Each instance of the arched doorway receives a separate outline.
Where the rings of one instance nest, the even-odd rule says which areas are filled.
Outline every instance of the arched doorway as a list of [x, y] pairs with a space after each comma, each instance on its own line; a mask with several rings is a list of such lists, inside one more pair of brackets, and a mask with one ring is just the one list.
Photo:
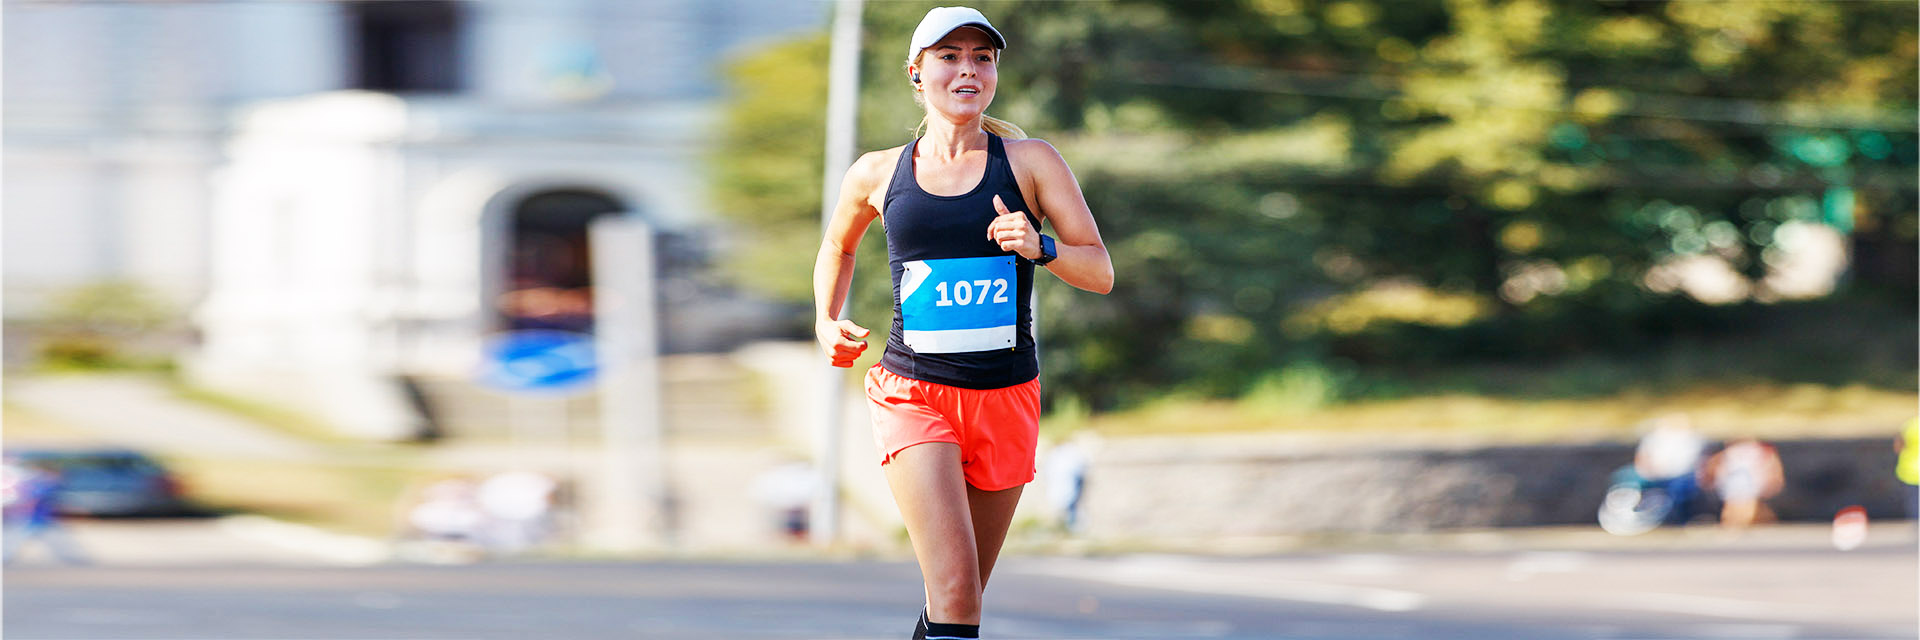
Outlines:
[[534, 193], [520, 201], [509, 213], [506, 270], [503, 291], [495, 302], [496, 324], [501, 329], [552, 329], [582, 332], [593, 331], [591, 264], [587, 227], [594, 218], [627, 210], [623, 204], [604, 193], [580, 189], [557, 189]]

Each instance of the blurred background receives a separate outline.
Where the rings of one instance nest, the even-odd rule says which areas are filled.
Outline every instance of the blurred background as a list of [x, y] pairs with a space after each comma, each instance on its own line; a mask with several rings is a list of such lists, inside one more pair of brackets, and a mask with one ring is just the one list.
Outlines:
[[[1916, 7], [1912, 2], [1119, 1], [975, 3], [1009, 38], [992, 113], [1055, 145], [1076, 172], [1113, 258], [1118, 284], [1103, 298], [1043, 278], [1036, 293], [1045, 387], [1042, 463], [1009, 542], [1014, 553], [1277, 550], [1361, 540], [1418, 546], [1402, 535], [1545, 530], [1708, 546], [1736, 538], [1670, 537], [1813, 525], [1821, 548], [1833, 523], [1912, 519], [1915, 471], [1899, 471], [1903, 430], [1920, 410]], [[84, 554], [105, 564], [308, 559], [350, 563], [771, 554], [906, 557], [906, 540], [874, 459], [858, 384], [834, 386], [811, 341], [810, 271], [819, 236], [834, 3], [811, 1], [517, 1], [7, 0], [4, 4], [4, 423], [11, 503], [51, 477], [66, 515], [188, 517], [78, 520], [41, 560]], [[903, 145], [918, 121], [899, 46], [932, 3], [882, 1], [860, 7], [857, 150]], [[867, 235], [848, 315], [868, 328], [889, 324], [884, 240]], [[825, 485], [837, 485], [838, 508], [814, 504]], [[606, 274], [647, 274], [615, 290]]]

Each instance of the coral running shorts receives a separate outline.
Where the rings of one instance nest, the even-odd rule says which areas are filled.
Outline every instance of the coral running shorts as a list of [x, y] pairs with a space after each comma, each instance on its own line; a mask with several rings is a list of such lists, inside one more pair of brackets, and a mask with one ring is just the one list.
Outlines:
[[998, 491], [1023, 485], [1034, 480], [1040, 398], [1039, 379], [1002, 389], [975, 390], [904, 378], [880, 366], [872, 366], [865, 377], [865, 390], [869, 400], [875, 437], [883, 466], [908, 447], [931, 442], [949, 442], [959, 445], [964, 476], [968, 484], [983, 491]]

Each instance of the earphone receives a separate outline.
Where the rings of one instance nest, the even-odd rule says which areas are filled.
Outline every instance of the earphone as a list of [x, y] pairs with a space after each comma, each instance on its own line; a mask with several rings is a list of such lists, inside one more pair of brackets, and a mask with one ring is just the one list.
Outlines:
[[920, 76], [918, 70], [912, 72], [910, 77], [911, 81], [916, 84], [920, 83]]

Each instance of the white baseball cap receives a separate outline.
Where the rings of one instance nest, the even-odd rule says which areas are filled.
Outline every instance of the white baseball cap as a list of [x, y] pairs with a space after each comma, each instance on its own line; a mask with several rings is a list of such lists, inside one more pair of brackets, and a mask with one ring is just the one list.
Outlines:
[[1007, 44], [1004, 38], [979, 11], [966, 7], [937, 7], [928, 12], [913, 33], [907, 58], [912, 59], [922, 50], [935, 44], [955, 29], [962, 27], [976, 27], [986, 32], [996, 48], [1005, 49]]

